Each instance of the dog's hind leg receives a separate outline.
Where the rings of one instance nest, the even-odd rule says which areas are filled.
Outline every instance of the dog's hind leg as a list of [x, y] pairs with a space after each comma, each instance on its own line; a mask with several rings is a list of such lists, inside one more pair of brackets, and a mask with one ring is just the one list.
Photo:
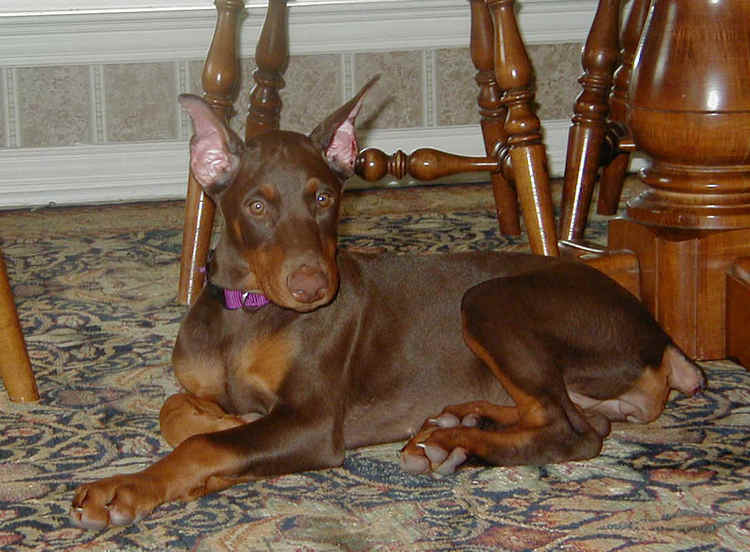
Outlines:
[[473, 455], [495, 465], [544, 464], [591, 458], [600, 452], [603, 438], [610, 431], [607, 419], [596, 413], [583, 413], [569, 398], [561, 371], [542, 339], [535, 334], [533, 324], [524, 319], [520, 308], [513, 313], [508, 303], [502, 302], [506, 312], [502, 313], [481, 294], [473, 299], [465, 298], [463, 307], [465, 340], [468, 346], [492, 371], [514, 401], [514, 407], [500, 406], [481, 401], [446, 408], [441, 415], [427, 421], [420, 432], [407, 443], [402, 453], [402, 464], [405, 470], [412, 472], [432, 471], [439, 474], [450, 473], [463, 460]]

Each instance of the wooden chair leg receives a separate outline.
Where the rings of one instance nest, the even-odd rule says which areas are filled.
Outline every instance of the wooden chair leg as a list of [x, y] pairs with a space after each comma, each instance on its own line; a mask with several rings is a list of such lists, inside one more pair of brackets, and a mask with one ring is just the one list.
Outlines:
[[613, 81], [613, 74], [619, 58], [619, 22], [620, 0], [600, 0], [590, 32], [583, 51], [582, 62], [584, 73], [579, 80], [583, 89], [576, 102], [569, 135], [562, 199], [560, 228], [562, 241], [574, 241], [582, 239], [589, 211], [594, 184], [599, 167], [602, 148], [607, 130], [608, 97]]
[[618, 209], [621, 195], [630, 159], [630, 152], [619, 152], [609, 164], [602, 168], [599, 185], [599, 194], [597, 204], [597, 213], [601, 215], [615, 215]]
[[498, 84], [505, 92], [503, 99], [508, 111], [505, 127], [512, 171], [529, 239], [530, 248], [534, 253], [555, 256], [559, 254], [557, 243], [553, 208], [546, 165], [546, 157], [540, 130], [540, 122], [532, 108], [533, 93], [530, 86], [532, 73], [531, 64], [519, 32], [514, 12], [514, 0], [486, 0], [492, 14], [495, 31], [495, 71]]
[[[478, 103], [485, 149], [488, 156], [496, 155], [498, 146], [505, 144], [507, 137], [504, 126], [508, 111], [502, 101], [501, 92], [496, 81], [494, 69], [494, 29], [490, 14], [485, 0], [471, 0], [471, 57], [477, 71], [476, 80], [479, 87]], [[516, 191], [500, 171], [491, 175], [497, 215], [501, 233], [505, 235], [520, 235], [521, 231]]]
[[0, 374], [10, 399], [18, 402], [35, 401], [39, 399], [36, 383], [27, 352], [10, 286], [4, 261], [0, 251]]
[[[244, 2], [240, 0], [216, 0], [217, 16], [217, 23], [202, 75], [203, 98], [214, 110], [220, 118], [228, 121], [231, 116], [234, 97], [239, 80], [240, 68], [236, 51], [238, 14], [244, 9]], [[214, 223], [215, 205], [191, 174], [188, 179], [179, 286], [178, 291], [178, 300], [183, 304], [192, 304], [202, 290], [205, 279], [205, 267], [210, 245], [212, 228]]]
[[619, 205], [622, 188], [630, 159], [630, 153], [633, 149], [630, 138], [626, 129], [626, 119], [629, 100], [628, 93], [636, 51], [641, 33], [647, 16], [650, 0], [634, 0], [623, 31], [621, 63], [614, 75], [614, 84], [609, 102], [611, 127], [616, 128], [618, 136], [619, 150], [610, 163], [603, 168], [600, 179], [597, 212], [603, 215], [614, 215], [617, 211]]
[[279, 90], [285, 86], [283, 76], [288, 64], [289, 51], [288, 44], [287, 0], [270, 0], [263, 28], [256, 47], [255, 58], [257, 68], [252, 77], [256, 83], [250, 94], [250, 104], [247, 117], [246, 132], [246, 140], [270, 130], [279, 128], [280, 115], [282, 106]]

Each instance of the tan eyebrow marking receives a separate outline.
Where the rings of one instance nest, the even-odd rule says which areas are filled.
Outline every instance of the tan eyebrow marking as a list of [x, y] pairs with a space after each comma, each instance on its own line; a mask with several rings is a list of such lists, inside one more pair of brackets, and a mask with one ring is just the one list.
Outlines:
[[275, 187], [265, 184], [260, 186], [259, 191], [261, 196], [268, 201], [273, 201], [277, 200], [279, 196], [279, 192]]

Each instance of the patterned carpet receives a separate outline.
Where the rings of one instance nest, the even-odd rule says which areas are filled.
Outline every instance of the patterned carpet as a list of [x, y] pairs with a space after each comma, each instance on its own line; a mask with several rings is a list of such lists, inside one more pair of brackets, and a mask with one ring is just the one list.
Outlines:
[[[649, 426], [616, 425], [599, 458], [590, 461], [540, 467], [494, 468], [473, 466], [442, 480], [406, 475], [399, 470], [396, 444], [353, 451], [340, 468], [292, 475], [238, 486], [193, 502], [166, 505], [138, 525], [92, 533], [71, 526], [66, 515], [73, 490], [79, 483], [114, 473], [139, 469], [169, 451], [158, 432], [157, 413], [165, 397], [177, 389], [169, 367], [170, 350], [185, 309], [175, 302], [180, 235], [181, 205], [168, 204], [0, 214], [0, 236], [43, 400], [36, 404], [14, 404], [0, 393], [0, 549], [9, 551], [52, 550], [346, 551], [633, 550], [750, 550], [750, 374], [730, 361], [704, 364], [711, 388], [699, 398], [672, 397], [662, 418]], [[399, 213], [347, 215], [342, 226], [342, 246], [380, 246], [403, 252], [438, 252], [467, 249], [525, 249], [524, 241], [498, 238], [494, 213], [485, 209], [436, 213], [403, 210]], [[601, 240], [605, 227], [597, 221], [591, 234]]]

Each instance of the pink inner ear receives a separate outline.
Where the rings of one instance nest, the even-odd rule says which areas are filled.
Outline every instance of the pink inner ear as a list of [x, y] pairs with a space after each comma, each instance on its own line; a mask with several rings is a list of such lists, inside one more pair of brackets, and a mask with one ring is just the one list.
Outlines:
[[203, 129], [201, 134], [196, 134], [191, 141], [191, 167], [195, 177], [201, 185], [208, 188], [214, 185], [223, 183], [234, 171], [237, 167], [238, 162], [237, 158], [229, 153], [226, 145], [220, 133], [214, 129]]
[[355, 134], [354, 121], [354, 116], [349, 116], [336, 130], [326, 151], [326, 158], [332, 163], [348, 172], [353, 171], [358, 150], [358, 146]]

